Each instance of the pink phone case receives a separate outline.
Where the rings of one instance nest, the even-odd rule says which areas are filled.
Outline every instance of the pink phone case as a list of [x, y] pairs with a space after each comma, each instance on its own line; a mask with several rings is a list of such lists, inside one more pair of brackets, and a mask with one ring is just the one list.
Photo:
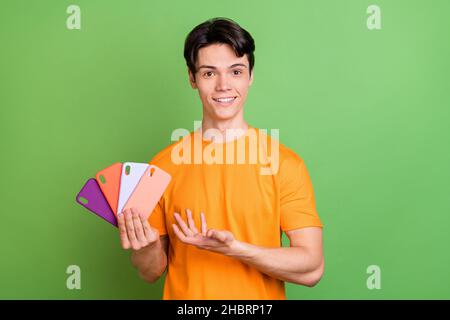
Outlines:
[[146, 170], [142, 176], [132, 194], [126, 203], [124, 209], [136, 208], [146, 216], [144, 217], [148, 219], [157, 204], [171, 180], [171, 176], [166, 172], [154, 165], [150, 165]]

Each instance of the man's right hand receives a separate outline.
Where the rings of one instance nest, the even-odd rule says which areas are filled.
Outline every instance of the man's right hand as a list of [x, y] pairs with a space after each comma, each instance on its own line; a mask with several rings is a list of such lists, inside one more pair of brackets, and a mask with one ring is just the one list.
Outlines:
[[135, 251], [154, 245], [159, 241], [159, 233], [157, 229], [151, 227], [144, 215], [135, 208], [131, 208], [124, 211], [117, 216], [121, 242], [123, 249], [131, 249]]

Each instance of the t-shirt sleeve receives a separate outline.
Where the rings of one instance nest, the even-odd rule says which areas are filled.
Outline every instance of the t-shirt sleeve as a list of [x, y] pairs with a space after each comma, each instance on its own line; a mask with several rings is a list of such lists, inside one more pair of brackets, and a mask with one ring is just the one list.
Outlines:
[[280, 201], [281, 221], [280, 223], [282, 231], [286, 231], [308, 227], [323, 227], [316, 210], [313, 186], [304, 161], [299, 157], [291, 157], [285, 160], [284, 166], [281, 167], [280, 174]]

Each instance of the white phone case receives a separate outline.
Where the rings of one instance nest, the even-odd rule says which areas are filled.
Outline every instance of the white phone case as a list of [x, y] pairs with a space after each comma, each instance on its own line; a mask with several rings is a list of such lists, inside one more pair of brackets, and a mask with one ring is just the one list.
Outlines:
[[145, 171], [150, 165], [146, 163], [141, 163], [125, 162], [122, 167], [122, 171], [120, 183], [120, 188], [118, 204], [117, 214], [121, 214], [123, 209], [123, 208], [136, 187]]

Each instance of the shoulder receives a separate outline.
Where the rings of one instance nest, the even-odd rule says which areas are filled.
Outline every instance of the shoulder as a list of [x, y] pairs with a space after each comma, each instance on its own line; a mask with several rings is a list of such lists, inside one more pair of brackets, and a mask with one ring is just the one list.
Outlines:
[[278, 173], [282, 181], [287, 180], [298, 179], [299, 175], [303, 175], [306, 169], [304, 160], [301, 155], [285, 144], [279, 141], [279, 139], [268, 136], [267, 138], [271, 145], [276, 147], [278, 151], [279, 165], [279, 169]]
[[178, 145], [182, 143], [183, 139], [184, 139], [193, 135], [191, 131], [188, 135], [178, 141], [176, 141], [172, 143], [163, 149], [158, 152], [148, 163], [156, 166], [166, 171], [170, 172], [174, 170], [176, 166], [172, 160], [172, 153], [173, 149], [177, 147]]
[[285, 162], [291, 164], [299, 164], [303, 163], [303, 160], [301, 156], [292, 149], [280, 143], [279, 146], [280, 154], [280, 158]]
[[279, 153], [282, 158], [287, 160], [294, 161], [303, 161], [303, 160], [296, 152], [279, 141], [278, 135], [272, 136], [273, 135], [267, 133], [267, 130], [265, 130], [258, 128], [252, 128], [257, 131], [259, 135], [259, 139], [263, 141], [266, 140], [268, 148], [269, 146], [278, 147]]
[[269, 163], [273, 174], [280, 176], [282, 180], [296, 177], [296, 173], [302, 171], [304, 166], [304, 161], [300, 155], [279, 140], [279, 136], [276, 131], [268, 133], [265, 129], [254, 128], [257, 132], [260, 150], [263, 153], [258, 155], [263, 157], [263, 163]]
[[300, 155], [290, 148], [280, 143], [280, 168], [279, 173], [282, 181], [286, 181], [297, 180], [302, 177], [305, 173], [306, 167], [303, 159]]
[[270, 150], [275, 147], [278, 151], [280, 167], [281, 168], [285, 167], [286, 168], [298, 167], [300, 165], [304, 163], [304, 161], [302, 157], [292, 149], [279, 141], [278, 137], [272, 137], [264, 132], [261, 134], [260, 132], [260, 137], [267, 141], [267, 149], [270, 145]]

